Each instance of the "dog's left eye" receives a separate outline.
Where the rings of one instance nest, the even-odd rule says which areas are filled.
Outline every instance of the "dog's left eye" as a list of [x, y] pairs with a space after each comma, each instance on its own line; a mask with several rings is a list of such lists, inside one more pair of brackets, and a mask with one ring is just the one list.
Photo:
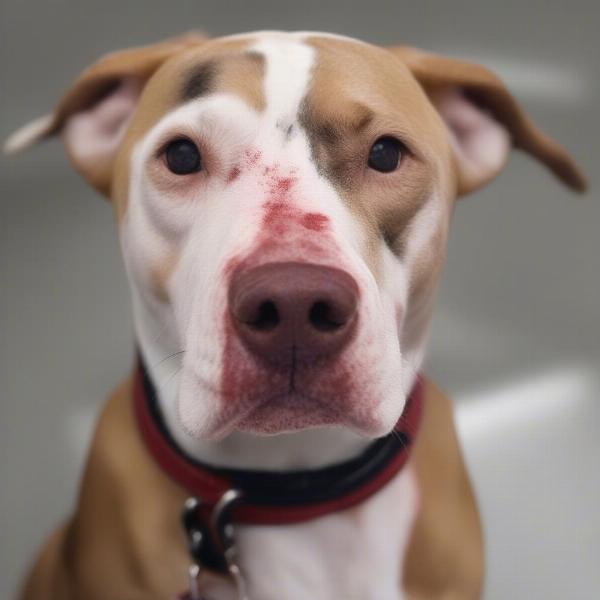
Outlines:
[[385, 136], [377, 139], [371, 148], [368, 159], [368, 166], [377, 171], [384, 173], [388, 173], [394, 171], [399, 165], [404, 149], [402, 142], [390, 136]]
[[201, 158], [200, 153], [196, 145], [189, 139], [182, 138], [171, 142], [166, 146], [165, 153], [166, 162], [169, 169], [172, 173], [179, 175], [184, 175], [193, 173], [201, 170]]

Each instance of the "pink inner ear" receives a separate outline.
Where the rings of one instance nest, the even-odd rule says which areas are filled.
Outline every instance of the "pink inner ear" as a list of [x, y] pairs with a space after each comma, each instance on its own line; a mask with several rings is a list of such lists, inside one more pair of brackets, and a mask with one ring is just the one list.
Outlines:
[[76, 114], [67, 121], [64, 131], [64, 139], [73, 160], [81, 169], [88, 171], [105, 166], [114, 156], [122, 139], [129, 121], [135, 109], [141, 90], [140, 83], [132, 78], [125, 80], [108, 95], [88, 110]]
[[489, 181], [501, 170], [507, 159], [511, 146], [510, 136], [507, 130], [488, 113], [467, 99], [458, 88], [448, 88], [435, 97], [435, 103], [438, 110], [450, 131], [460, 170], [461, 186], [465, 191], [469, 191]]

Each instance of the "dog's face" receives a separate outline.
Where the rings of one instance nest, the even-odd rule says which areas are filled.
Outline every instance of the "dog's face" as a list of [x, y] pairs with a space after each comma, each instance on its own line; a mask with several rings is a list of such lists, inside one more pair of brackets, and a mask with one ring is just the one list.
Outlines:
[[[131, 130], [142, 130], [119, 157], [123, 189], [118, 191], [123, 214], [120, 225], [127, 269], [138, 300], [136, 310], [147, 312], [170, 339], [169, 351], [183, 350], [177, 402], [180, 422], [190, 435], [220, 437], [236, 429], [257, 433], [274, 433], [324, 425], [344, 425], [366, 435], [380, 435], [392, 428], [400, 415], [420, 362], [434, 287], [442, 264], [454, 183], [445, 126], [416, 81], [391, 53], [352, 42], [317, 39], [304, 41], [288, 36], [267, 36], [241, 42], [216, 42], [176, 57], [155, 75], [141, 99]], [[148, 116], [167, 94], [170, 98], [161, 117]]]
[[499, 82], [483, 69], [401, 48], [388, 50], [343, 38], [313, 34], [261, 33], [209, 41], [189, 38], [107, 58], [68, 95], [44, 132], [63, 128], [69, 152], [78, 168], [98, 188], [111, 193], [118, 219], [124, 258], [133, 294], [137, 336], [148, 367], [166, 398], [163, 406], [187, 437], [217, 441], [236, 431], [267, 435], [323, 426], [348, 428], [362, 436], [375, 437], [390, 431], [400, 416], [422, 360], [435, 289], [443, 265], [449, 221], [456, 196], [486, 183], [501, 169], [513, 141], [547, 163], [575, 188], [583, 182], [566, 155], [531, 126]]

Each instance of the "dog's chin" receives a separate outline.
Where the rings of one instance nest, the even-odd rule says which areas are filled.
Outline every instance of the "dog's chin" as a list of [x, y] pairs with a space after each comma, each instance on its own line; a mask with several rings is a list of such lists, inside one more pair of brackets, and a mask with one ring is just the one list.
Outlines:
[[394, 424], [386, 423], [369, 411], [353, 410], [341, 410], [323, 397], [317, 400], [299, 392], [286, 392], [264, 399], [248, 402], [240, 405], [235, 402], [219, 411], [212, 411], [206, 406], [203, 418], [198, 420], [198, 413], [193, 415], [186, 411], [179, 413], [180, 424], [190, 437], [209, 442], [219, 442], [235, 432], [247, 433], [261, 437], [295, 433], [305, 430], [328, 427], [345, 428], [360, 436], [368, 439], [379, 437], [389, 432]]

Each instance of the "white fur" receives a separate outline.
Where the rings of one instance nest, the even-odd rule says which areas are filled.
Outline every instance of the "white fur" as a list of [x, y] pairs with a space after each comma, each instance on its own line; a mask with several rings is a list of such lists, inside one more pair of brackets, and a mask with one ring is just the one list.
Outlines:
[[[267, 102], [265, 117], [272, 122], [278, 122], [285, 127], [295, 123], [301, 102], [307, 90], [307, 85], [315, 57], [315, 52], [310, 46], [290, 40], [286, 37], [276, 38], [269, 36], [264, 36], [252, 45], [250, 49], [264, 56], [266, 60], [266, 73], [264, 83], [264, 91]], [[290, 78], [290, 69], [293, 69], [294, 77]]]
[[334, 514], [300, 525], [271, 527], [245, 527], [239, 529], [239, 546], [242, 568], [249, 578], [250, 588], [249, 598], [265, 600], [305, 600], [309, 598], [316, 600], [329, 600], [336, 598], [347, 600], [401, 600], [402, 558], [405, 552], [418, 504], [418, 495], [415, 476], [408, 466], [403, 472], [350, 516], [344, 513]]

